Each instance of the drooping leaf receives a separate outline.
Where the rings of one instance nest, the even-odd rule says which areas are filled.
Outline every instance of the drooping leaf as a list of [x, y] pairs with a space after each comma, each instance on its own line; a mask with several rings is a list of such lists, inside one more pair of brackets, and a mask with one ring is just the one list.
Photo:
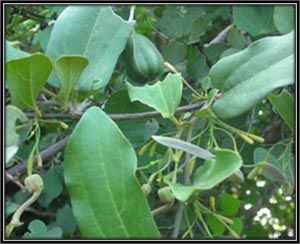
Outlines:
[[36, 98], [46, 82], [49, 75], [52, 69], [52, 64], [50, 60], [46, 55], [39, 53], [30, 56], [12, 60], [7, 63], [6, 67], [8, 87], [12, 99], [12, 103], [18, 107], [22, 109], [27, 108], [37, 109]]
[[[135, 153], [131, 145], [116, 125], [103, 111], [96, 107], [92, 107], [86, 111], [74, 130], [72, 134], [65, 153], [64, 172], [65, 182], [70, 195], [73, 212], [78, 224], [83, 237], [94, 238], [158, 238], [159, 234], [145, 197], [134, 175], [136, 167], [137, 161]], [[87, 144], [88, 140], [92, 142]]]
[[[111, 7], [103, 6], [70, 6], [65, 8], [56, 21], [51, 34], [47, 49], [47, 54], [54, 60], [63, 55], [80, 55], [87, 56], [89, 60], [89, 64], [83, 72], [78, 82], [75, 87], [76, 90], [84, 91], [97, 90], [103, 87], [108, 83], [110, 79], [119, 56], [124, 49], [128, 38], [133, 28], [134, 22], [129, 22], [124, 20], [119, 16], [114, 13]], [[50, 84], [57, 87], [59, 86], [58, 80], [55, 74], [52, 74], [49, 81]]]
[[63, 208], [59, 209], [56, 215], [56, 218], [55, 225], [59, 227], [63, 230], [64, 236], [70, 237], [71, 236], [72, 236], [76, 229], [76, 220], [73, 215], [73, 213], [71, 208], [67, 203]]
[[293, 30], [294, 29], [295, 21], [295, 10], [294, 6], [277, 5], [275, 6], [274, 7], [274, 24], [277, 29], [281, 34], [285, 34]]
[[62, 238], [62, 229], [58, 227], [54, 227], [50, 229], [45, 225], [43, 221], [39, 220], [35, 220], [31, 221], [28, 227], [29, 232], [26, 232], [23, 237], [25, 239], [58, 239]]
[[149, 106], [154, 108], [156, 110], [161, 113], [163, 118], [168, 118], [172, 117], [175, 111], [181, 100], [182, 92], [182, 83], [181, 79], [182, 79], [180, 74], [173, 74], [169, 73], [166, 78], [162, 81], [158, 81], [155, 85], [148, 85], [141, 87], [137, 87], [133, 86], [129, 83], [126, 83], [128, 91], [129, 96], [131, 101], [139, 101]]
[[185, 203], [194, 192], [205, 190], [208, 190], [214, 187], [229, 177], [240, 168], [242, 164], [242, 160], [239, 154], [234, 151], [226, 149], [216, 149], [216, 157], [210, 158], [205, 160], [204, 164], [197, 169], [195, 173], [192, 185], [187, 186], [177, 183], [172, 183], [168, 180], [165, 181], [171, 188], [176, 198]]
[[261, 5], [257, 6], [253, 6], [249, 5], [250, 6], [234, 6], [233, 9], [233, 20], [236, 25], [238, 29], [246, 31], [252, 35], [253, 36], [257, 36], [263, 34], [268, 34], [274, 31], [273, 15], [273, 11], [274, 7], [270, 5], [261, 6]]
[[7, 62], [11, 60], [20, 58], [25, 57], [30, 55], [30, 54], [23, 51], [19, 49], [14, 47], [11, 42], [7, 41], [5, 41], [5, 55], [6, 53], [5, 61]]
[[268, 97], [268, 98], [275, 109], [279, 114], [291, 130], [293, 133], [295, 129], [295, 118], [294, 99], [292, 95], [286, 90], [283, 90], [279, 95], [271, 94]]
[[43, 191], [38, 200], [39, 204], [43, 206], [44, 207], [48, 207], [51, 202], [60, 195], [63, 189], [63, 182], [62, 167], [58, 166], [52, 166], [43, 177], [44, 187]]
[[171, 148], [176, 149], [182, 150], [190, 154], [200, 158], [202, 159], [206, 159], [214, 157], [214, 155], [208, 151], [200, 147], [187, 142], [183, 141], [179, 139], [162, 136], [152, 136], [153, 139], [159, 143], [166, 146]]
[[237, 116], [251, 109], [257, 102], [261, 100], [273, 90], [279, 87], [286, 86], [294, 83], [294, 34], [292, 32], [283, 36], [269, 37], [258, 40], [242, 51], [223, 58], [211, 68], [209, 75], [213, 85], [224, 93], [222, 97], [214, 103], [213, 108], [215, 113], [221, 118], [229, 118]]
[[[27, 117], [21, 110], [16, 107], [12, 105], [7, 105], [6, 108], [6, 144], [5, 142], [6, 150], [6, 162], [7, 164], [10, 160], [17, 152], [20, 144], [24, 139], [27, 135], [31, 129], [32, 126]], [[28, 123], [28, 126], [26, 126], [21, 130], [16, 131], [16, 124], [18, 121], [23, 123]]]
[[63, 55], [58, 58], [55, 63], [55, 68], [60, 81], [60, 90], [58, 96], [58, 97], [63, 103], [66, 108], [70, 95], [79, 79], [83, 71], [88, 64], [89, 62], [87, 58], [83, 56], [77, 55], [67, 56]]

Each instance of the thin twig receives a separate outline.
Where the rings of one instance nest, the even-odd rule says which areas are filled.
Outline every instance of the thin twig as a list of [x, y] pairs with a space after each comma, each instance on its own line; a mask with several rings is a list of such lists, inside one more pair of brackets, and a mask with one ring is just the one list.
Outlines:
[[[67, 144], [69, 138], [67, 137], [52, 145], [41, 152], [41, 156], [43, 161], [47, 161], [55, 155], [60, 151], [64, 149]], [[127, 114], [109, 114], [110, 117], [114, 120], [123, 120], [127, 119], [128, 120], [146, 118], [150, 118], [160, 116], [160, 113], [159, 113], [155, 111], [150, 111], [152, 112], [147, 112]], [[14, 166], [7, 171], [12, 177], [17, 177], [24, 173], [26, 171], [27, 165], [27, 161], [24, 161]], [[191, 111], [196, 110], [202, 108], [205, 102], [203, 101], [201, 102], [180, 107], [177, 108], [176, 112], [179, 113]], [[42, 117], [45, 119], [55, 118], [58, 119], [67, 118], [64, 116], [69, 116], [67, 117], [71, 118], [69, 114], [48, 114], [52, 116], [47, 116], [47, 114], [46, 114]], [[37, 159], [35, 156], [34, 160], [34, 164], [35, 163]], [[8, 178], [6, 178], [6, 182], [7, 181], [11, 180]], [[81, 117], [76, 117], [77, 120]], [[77, 116], [81, 116], [83, 114], [81, 114]], [[57, 116], [59, 115], [64, 115], [62, 116]], [[28, 116], [31, 114], [27, 114]]]
[[[149, 118], [160, 117], [161, 115], [159, 112], [155, 111], [150, 111], [146, 112], [134, 113], [114, 114], [108, 114], [108, 115], [111, 119], [116, 121], [119, 120], [132, 120]], [[44, 119], [59, 119], [63, 120], [64, 119], [69, 120], [79, 120], [81, 117], [83, 113], [82, 112], [78, 113], [69, 114], [63, 113], [47, 113], [43, 114], [41, 118]], [[202, 101], [200, 102], [183, 106], [179, 107], [176, 109], [175, 113], [181, 113], [185, 112], [192, 111], [202, 108], [206, 101]], [[34, 118], [35, 114], [30, 112], [26, 112], [26, 115], [30, 118]]]

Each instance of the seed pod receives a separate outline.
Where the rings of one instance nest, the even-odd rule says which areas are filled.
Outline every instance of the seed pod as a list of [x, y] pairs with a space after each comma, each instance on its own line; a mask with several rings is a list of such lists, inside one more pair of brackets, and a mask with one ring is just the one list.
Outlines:
[[254, 145], [254, 142], [251, 138], [244, 134], [239, 134], [240, 137], [246, 142], [252, 145], [253, 143]]
[[160, 199], [163, 203], [171, 203], [174, 199], [174, 195], [170, 187], [164, 187], [158, 190], [158, 195]]
[[146, 37], [135, 32], [134, 31], [128, 41], [127, 45], [124, 51], [123, 56], [125, 63], [125, 67], [128, 78], [132, 81], [140, 83], [144, 83], [155, 80], [162, 74], [164, 67], [164, 62], [162, 57], [160, 53], [152, 42]]

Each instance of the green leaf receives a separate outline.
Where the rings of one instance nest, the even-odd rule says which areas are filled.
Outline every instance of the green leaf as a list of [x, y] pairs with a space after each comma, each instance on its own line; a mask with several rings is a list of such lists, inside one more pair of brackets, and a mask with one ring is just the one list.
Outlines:
[[222, 43], [215, 43], [217, 44], [212, 44], [205, 49], [204, 51], [207, 57], [211, 62], [211, 63], [215, 64], [220, 58], [221, 54], [230, 47], [228, 44]]
[[46, 82], [49, 75], [52, 69], [52, 64], [50, 60], [46, 55], [39, 53], [26, 57], [12, 60], [8, 62], [6, 67], [8, 87], [12, 99], [12, 103], [21, 109], [26, 108], [31, 108], [37, 110], [37, 106], [36, 101], [38, 95], [41, 90]]
[[25, 239], [58, 239], [62, 238], [62, 232], [61, 228], [57, 227], [54, 227], [50, 229], [49, 230], [42, 220], [34, 220], [32, 221], [31, 221], [28, 227], [29, 232], [26, 232], [23, 237]]
[[12, 214], [17, 210], [20, 205], [15, 203], [11, 201], [5, 201], [5, 218], [9, 217]]
[[235, 28], [231, 28], [228, 33], [227, 38], [228, 43], [233, 47], [237, 49], [243, 49], [247, 44], [246, 40], [243, 34]]
[[5, 42], [5, 52], [6, 56], [5, 57], [5, 61], [7, 62], [11, 60], [20, 58], [25, 57], [30, 55], [30, 54], [20, 50], [21, 49], [15, 48], [12, 44], [12, 42], [6, 41]]
[[189, 55], [187, 65], [187, 71], [190, 78], [195, 81], [200, 80], [205, 77], [208, 73], [209, 72], [209, 68], [206, 62], [206, 58], [204, 54], [200, 53], [195, 47], [191, 47], [189, 50]]
[[64, 207], [58, 210], [56, 217], [55, 225], [59, 227], [63, 230], [64, 236], [71, 237], [75, 231], [76, 229], [76, 220], [73, 215], [73, 213], [71, 208], [67, 203]]
[[221, 98], [214, 103], [213, 108], [215, 113], [221, 118], [225, 119], [235, 117], [248, 111], [258, 102], [276, 88], [289, 85], [294, 83], [294, 33], [292, 32], [283, 36], [268, 37], [258, 40], [242, 51], [223, 58], [211, 68], [209, 75], [211, 78], [213, 86], [219, 89], [223, 93]]
[[279, 95], [271, 94], [268, 97], [268, 98], [275, 109], [279, 114], [281, 117], [291, 130], [293, 133], [295, 130], [295, 112], [294, 114], [295, 109], [294, 102], [294, 98], [287, 90], [283, 90]]
[[[6, 144], [5, 142], [6, 150], [6, 165], [10, 160], [17, 152], [19, 146], [23, 139], [25, 138], [30, 131], [32, 127], [31, 124], [26, 116], [21, 110], [16, 107], [12, 105], [7, 105], [6, 108]], [[17, 122], [28, 123], [28, 126], [25, 127], [17, 132], [16, 128], [16, 124]]]
[[162, 136], [152, 136], [153, 139], [159, 143], [168, 147], [171, 148], [182, 150], [186, 152], [202, 159], [206, 159], [209, 158], [214, 157], [214, 155], [208, 151], [199, 147], [195, 145], [178, 139]]
[[114, 122], [100, 109], [96, 107], [92, 107], [86, 111], [77, 125], [72, 134], [65, 152], [64, 171], [65, 182], [70, 195], [73, 212], [79, 226], [82, 236], [88, 238], [159, 238], [160, 235], [156, 226], [145, 197], [137, 180], [134, 175], [137, 164], [137, 159], [134, 151], [131, 145]]
[[214, 235], [215, 235], [219, 236], [223, 234], [225, 230], [225, 226], [212, 214], [208, 214], [207, 219], [207, 224], [209, 228], [210, 228]]
[[55, 68], [61, 84], [60, 89], [58, 96], [58, 97], [63, 103], [66, 108], [67, 106], [70, 95], [79, 79], [83, 71], [88, 64], [89, 62], [87, 58], [79, 55], [67, 56], [63, 55], [65, 56], [61, 56], [56, 60], [55, 64]]
[[285, 34], [288, 33], [294, 29], [295, 20], [294, 15], [295, 17], [295, 11], [294, 6], [275, 5], [274, 10], [274, 24], [276, 28], [281, 34]]
[[234, 223], [230, 226], [235, 232], [236, 233], [239, 235], [241, 234], [244, 227], [244, 224], [241, 218], [232, 218], [233, 222]]
[[226, 149], [216, 149], [216, 157], [212, 158], [206, 159], [203, 165], [198, 168], [195, 173], [192, 185], [188, 186], [183, 185], [178, 183], [172, 183], [166, 180], [166, 182], [171, 188], [176, 198], [185, 203], [194, 192], [199, 191], [207, 190], [211, 189], [229, 177], [240, 168], [242, 164], [242, 160], [239, 154], [234, 151]]
[[223, 193], [220, 197], [220, 203], [221, 213], [227, 216], [234, 216], [238, 211], [241, 205], [241, 202], [237, 199], [235, 198], [231, 195], [227, 193]]
[[246, 31], [252, 35], [253, 36], [257, 36], [263, 34], [268, 34], [274, 31], [273, 15], [273, 11], [274, 7], [270, 5], [261, 6], [254, 6], [248, 5], [250, 6], [234, 6], [233, 9], [233, 20], [236, 25], [238, 29]]
[[53, 25], [51, 25], [41, 31], [36, 33], [34, 37], [40, 44], [41, 48], [45, 51], [46, 51], [47, 47], [50, 37], [53, 27]]
[[[124, 20], [119, 16], [114, 13], [111, 7], [101, 6], [69, 6], [60, 14], [53, 28], [47, 49], [47, 54], [54, 60], [63, 55], [80, 55], [87, 56], [89, 60], [89, 64], [83, 72], [78, 82], [75, 87], [76, 90], [84, 91], [97, 90], [105, 86], [109, 81], [114, 70], [117, 61], [121, 53], [124, 49], [126, 45], [128, 37], [133, 29], [134, 22], [129, 22]], [[50, 78], [49, 83], [54, 86], [58, 87], [59, 85], [56, 75], [53, 74]]]
[[44, 207], [48, 207], [51, 202], [60, 195], [63, 189], [63, 180], [62, 167], [58, 166], [52, 166], [43, 177], [44, 187], [43, 191], [41, 195], [38, 200], [39, 204], [40, 204]]
[[107, 113], [135, 113], [149, 111], [153, 109], [145, 105], [138, 101], [132, 102], [131, 102], [126, 89], [123, 90], [120, 90], [113, 93], [111, 97], [108, 100], [105, 105], [104, 110]]
[[163, 118], [171, 118], [173, 115], [177, 107], [180, 103], [182, 94], [182, 83], [181, 79], [182, 79], [180, 74], [173, 74], [169, 73], [166, 78], [162, 81], [158, 81], [155, 85], [146, 85], [142, 87], [136, 87], [127, 82], [126, 84], [128, 91], [129, 96], [131, 101], [139, 101], [149, 106], [154, 108], [156, 110], [161, 113]]
[[277, 182], [280, 184], [284, 184], [284, 181], [289, 184], [292, 189], [295, 183], [294, 180], [294, 166], [295, 162], [293, 157], [291, 153], [291, 146], [280, 142], [274, 145], [272, 151], [269, 151], [263, 148], [255, 148], [253, 155], [255, 164], [260, 164], [258, 163], [266, 162], [274, 166], [275, 170], [269, 167], [263, 168], [261, 174], [268, 179], [272, 181]]

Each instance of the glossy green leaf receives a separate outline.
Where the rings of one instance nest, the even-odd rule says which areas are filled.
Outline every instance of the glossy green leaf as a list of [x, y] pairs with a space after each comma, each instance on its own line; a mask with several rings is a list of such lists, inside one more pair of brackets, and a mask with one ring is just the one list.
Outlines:
[[129, 96], [131, 101], [139, 101], [149, 106], [154, 108], [156, 110], [161, 113], [163, 118], [168, 118], [172, 117], [177, 107], [180, 103], [182, 94], [182, 79], [180, 74], [173, 74], [169, 73], [163, 81], [159, 81], [153, 85], [148, 85], [141, 87], [137, 87], [133, 86], [129, 83], [125, 83], [127, 87]]
[[265, 6], [260, 5], [258, 6], [252, 5], [245, 6], [247, 5], [243, 5], [239, 6], [234, 6], [233, 9], [233, 20], [236, 25], [238, 29], [246, 31], [252, 35], [253, 36], [258, 36], [258, 35], [271, 33], [274, 29], [273, 16], [273, 11], [274, 7], [270, 5], [263, 5]]
[[76, 220], [74, 217], [71, 207], [67, 204], [66, 205], [57, 211], [55, 225], [59, 227], [63, 230], [64, 236], [71, 237], [73, 234], [76, 230]]
[[283, 36], [268, 37], [258, 40], [242, 51], [223, 58], [211, 68], [209, 75], [213, 85], [223, 93], [222, 97], [214, 103], [213, 108], [215, 113], [221, 118], [225, 119], [237, 116], [244, 113], [249, 110], [272, 91], [279, 87], [290, 85], [294, 83], [294, 33], [292, 32]]
[[65, 107], [67, 107], [68, 101], [71, 94], [83, 71], [88, 64], [89, 62], [87, 58], [83, 56], [75, 55], [71, 56], [67, 56], [63, 55], [65, 56], [61, 56], [56, 60], [55, 64], [55, 68], [60, 81], [60, 90], [58, 96], [58, 97], [63, 103]]
[[294, 133], [295, 129], [295, 105], [293, 96], [286, 90], [283, 90], [279, 95], [271, 94], [268, 97], [268, 98], [275, 109], [288, 126]]
[[234, 216], [238, 211], [241, 205], [241, 202], [237, 199], [231, 195], [227, 193], [222, 193], [220, 197], [220, 203], [221, 213], [227, 216]]
[[[6, 144], [5, 142], [6, 150], [6, 163], [8, 163], [13, 156], [17, 153], [19, 146], [22, 141], [22, 137], [25, 138], [31, 129], [31, 124], [28, 119], [26, 115], [19, 109], [16, 107], [12, 105], [7, 105], [6, 108]], [[23, 124], [28, 123], [28, 126], [26, 126], [21, 130], [16, 131], [16, 124], [17, 122], [21, 122]]]
[[71, 136], [65, 152], [64, 171], [65, 182], [70, 195], [73, 212], [79, 226], [82, 236], [86, 238], [159, 238], [160, 235], [156, 226], [146, 199], [134, 174], [137, 166], [137, 159], [134, 151], [131, 145], [114, 122], [100, 109], [96, 107], [92, 107], [86, 111], [74, 130]]
[[6, 67], [8, 87], [12, 99], [12, 103], [21, 109], [26, 108], [38, 109], [37, 108], [36, 100], [39, 93], [45, 84], [52, 69], [52, 64], [50, 60], [46, 55], [39, 53], [30, 56], [12, 60], [7, 63]]
[[20, 58], [25, 57], [30, 55], [30, 54], [23, 51], [19, 49], [14, 47], [11, 42], [7, 41], [5, 41], [5, 55], [6, 53], [5, 61], [7, 62], [11, 60]]
[[276, 5], [274, 8], [274, 24], [277, 29], [281, 34], [285, 34], [293, 30], [294, 29], [295, 21], [295, 8], [294, 6], [280, 5]]
[[200, 158], [202, 159], [206, 159], [214, 157], [214, 155], [207, 150], [206, 150], [195, 145], [181, 140], [179, 139], [162, 136], [152, 136], [153, 139], [159, 143], [170, 148], [182, 150], [190, 154]]
[[[88, 57], [89, 61], [88, 65], [81, 75], [79, 80], [74, 89], [84, 91], [97, 90], [103, 87], [109, 82], [119, 56], [126, 46], [127, 40], [133, 28], [134, 22], [129, 22], [124, 20], [119, 16], [114, 13], [111, 7], [103, 6], [70, 6], [65, 8], [56, 21], [51, 34], [47, 49], [47, 54], [54, 60], [63, 55], [82, 55]], [[49, 83], [54, 86], [58, 87], [59, 83], [57, 77], [53, 74], [50, 78]]]
[[195, 192], [199, 191], [208, 190], [214, 187], [229, 177], [241, 167], [242, 163], [242, 159], [239, 154], [234, 151], [226, 149], [216, 149], [216, 157], [210, 158], [205, 160], [204, 164], [197, 169], [195, 173], [192, 185], [188, 186], [183, 185], [178, 183], [172, 183], [167, 180], [166, 181], [171, 188], [174, 194], [177, 199], [183, 202], [187, 201], [191, 195]]
[[28, 227], [29, 232], [26, 232], [23, 237], [25, 239], [58, 239], [62, 238], [62, 232], [61, 228], [57, 227], [49, 228], [45, 225], [43, 221], [39, 220], [35, 220], [31, 221]]

